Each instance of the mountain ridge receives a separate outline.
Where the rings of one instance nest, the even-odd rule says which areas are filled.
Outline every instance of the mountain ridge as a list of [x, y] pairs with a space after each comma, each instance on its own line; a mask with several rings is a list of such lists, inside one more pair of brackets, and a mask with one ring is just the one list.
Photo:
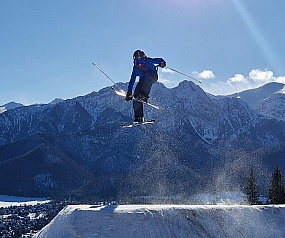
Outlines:
[[[154, 85], [150, 96], [153, 103], [162, 109], [158, 110], [145, 106], [145, 118], [156, 119], [156, 124], [124, 129], [120, 128], [121, 123], [132, 121], [132, 104], [113, 93], [110, 87], [82, 96], [62, 101], [55, 104], [37, 105], [13, 109], [0, 114], [0, 161], [7, 161], [17, 157], [22, 158], [22, 164], [28, 179], [15, 180], [19, 185], [2, 190], [15, 195], [23, 191], [20, 187], [32, 187], [25, 194], [59, 196], [65, 194], [92, 194], [96, 196], [135, 196], [146, 195], [166, 196], [170, 193], [188, 196], [202, 188], [233, 188], [242, 182], [240, 177], [251, 163], [245, 161], [237, 169], [232, 167], [242, 154], [248, 154], [256, 150], [261, 150], [281, 144], [285, 141], [285, 121], [263, 116], [258, 111], [253, 109], [244, 101], [234, 97], [214, 97], [207, 94], [198, 86], [189, 81], [183, 81], [175, 88], [169, 89], [159, 83]], [[5, 172], [1, 174], [0, 178], [15, 179], [11, 174], [15, 176], [14, 167], [18, 165], [10, 160], [8, 168], [4, 163], [0, 163], [0, 169]], [[74, 186], [61, 176], [59, 170], [53, 171], [55, 165], [60, 167], [71, 180], [76, 182]], [[221, 176], [226, 177], [232, 181], [231, 185], [220, 184]], [[31, 162], [42, 164], [43, 168], [36, 170]], [[269, 171], [261, 166], [252, 165], [258, 170]], [[229, 168], [235, 169], [238, 174], [229, 174]], [[126, 89], [127, 84], [120, 84], [121, 88]], [[30, 166], [23, 165], [25, 160]], [[186, 191], [191, 186], [191, 192]], [[61, 161], [59, 165], [54, 161]]]
[[228, 95], [230, 97], [238, 97], [247, 102], [249, 105], [250, 106], [255, 109], [258, 107], [258, 103], [263, 100], [267, 98], [275, 93], [279, 92], [285, 86], [283, 83], [271, 82], [273, 83], [268, 83], [264, 85], [254, 89], [251, 89], [236, 93]]

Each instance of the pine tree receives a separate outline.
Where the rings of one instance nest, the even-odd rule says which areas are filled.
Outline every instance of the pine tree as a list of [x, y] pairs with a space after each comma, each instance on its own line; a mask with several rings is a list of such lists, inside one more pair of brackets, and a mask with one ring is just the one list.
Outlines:
[[244, 188], [244, 192], [246, 196], [246, 198], [249, 204], [253, 205], [258, 203], [259, 194], [258, 193], [258, 189], [256, 181], [253, 170], [251, 168], [249, 176], [247, 180], [246, 185]]
[[284, 184], [282, 180], [282, 175], [277, 165], [276, 168], [273, 173], [271, 179], [269, 189], [269, 198], [271, 203], [274, 204], [281, 204], [285, 202], [285, 191]]

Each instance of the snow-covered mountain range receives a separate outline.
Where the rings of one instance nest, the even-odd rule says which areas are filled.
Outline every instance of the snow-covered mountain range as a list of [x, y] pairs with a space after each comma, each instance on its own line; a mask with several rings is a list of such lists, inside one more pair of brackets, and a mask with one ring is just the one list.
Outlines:
[[228, 96], [234, 97], [238, 97], [245, 101], [250, 106], [255, 109], [261, 114], [268, 117], [273, 118], [279, 119], [285, 121], [285, 85], [281, 83], [270, 83], [255, 89], [248, 90]]
[[[157, 196], [193, 194], [202, 188], [221, 189], [236, 188], [240, 186], [250, 167], [255, 168], [257, 176], [264, 178], [276, 164], [280, 162], [280, 168], [285, 171], [285, 165], [281, 158], [284, 151], [285, 133], [284, 101], [282, 91], [284, 84], [270, 84], [258, 89], [244, 92], [226, 97], [209, 95], [192, 82], [184, 81], [175, 88], [170, 89], [159, 83], [154, 85], [151, 95], [151, 102], [161, 108], [158, 110], [145, 106], [146, 119], [156, 119], [156, 124], [122, 129], [119, 124], [132, 121], [132, 104], [114, 93], [109, 87], [88, 95], [51, 104], [26, 106], [8, 110], [0, 114], [0, 169], [5, 172], [0, 174], [0, 192], [13, 195], [47, 196], [75, 193], [93, 193], [102, 196], [134, 196], [153, 195]], [[119, 84], [126, 90], [127, 84]]]
[[23, 106], [25, 105], [19, 103], [13, 102], [9, 102], [11, 103], [8, 103], [2, 106], [0, 106], [0, 113], [2, 113], [8, 110]]
[[[1, 106], [0, 107], [0, 114], [8, 110], [14, 109], [16, 108], [26, 106], [20, 103], [12, 102], [10, 102]], [[48, 104], [56, 104], [65, 100], [58, 98], [57, 98], [55, 99]], [[37, 104], [38, 106], [42, 104]]]
[[269, 83], [262, 86], [258, 88], [247, 90], [237, 93], [229, 95], [231, 97], [240, 97], [240, 98], [248, 103], [248, 105], [255, 109], [257, 109], [260, 102], [268, 98], [274, 94], [279, 92], [283, 89], [285, 85], [281, 83], [277, 83], [273, 82], [275, 83]]

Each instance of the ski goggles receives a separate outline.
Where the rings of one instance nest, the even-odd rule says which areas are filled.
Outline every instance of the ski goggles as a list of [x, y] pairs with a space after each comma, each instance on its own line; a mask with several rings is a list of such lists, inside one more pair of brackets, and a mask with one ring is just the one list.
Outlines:
[[134, 62], [135, 66], [141, 65], [145, 64], [146, 60], [144, 59], [140, 60], [135, 60]]

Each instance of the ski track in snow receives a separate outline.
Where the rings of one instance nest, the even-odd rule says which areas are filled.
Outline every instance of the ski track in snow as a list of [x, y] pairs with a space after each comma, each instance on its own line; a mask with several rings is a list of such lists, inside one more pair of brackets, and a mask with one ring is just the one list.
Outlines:
[[215, 237], [224, 238], [228, 237], [241, 238], [248, 237], [255, 238], [278, 238], [285, 237], [285, 229], [284, 225], [285, 213], [285, 205], [277, 206], [272, 206], [216, 205], [113, 205], [107, 206], [93, 205], [70, 205], [65, 208], [53, 219], [51, 223], [42, 229], [34, 238], [66, 238], [73, 237], [126, 238], [137, 237], [135, 238], [179, 237], [183, 238], [188, 237]]

